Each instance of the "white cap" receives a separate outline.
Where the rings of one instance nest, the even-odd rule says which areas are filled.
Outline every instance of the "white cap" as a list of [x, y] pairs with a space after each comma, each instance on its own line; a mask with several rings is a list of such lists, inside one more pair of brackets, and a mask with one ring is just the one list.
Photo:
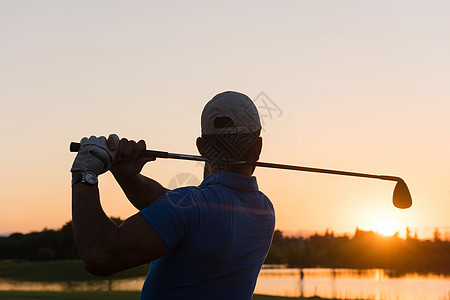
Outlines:
[[241, 93], [232, 91], [228, 91], [219, 94], [212, 98], [204, 107], [201, 117], [201, 130], [202, 134], [210, 135], [230, 133], [249, 133], [257, 131], [261, 129], [261, 125], [259, 115], [256, 107], [251, 99], [247, 96]]

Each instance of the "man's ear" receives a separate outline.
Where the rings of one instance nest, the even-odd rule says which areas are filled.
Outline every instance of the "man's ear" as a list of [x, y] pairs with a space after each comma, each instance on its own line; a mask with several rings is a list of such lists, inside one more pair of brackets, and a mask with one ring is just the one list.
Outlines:
[[204, 151], [203, 153], [204, 147], [203, 139], [200, 137], [199, 136], [196, 140], [196, 145], [198, 150], [202, 157], [203, 155], [204, 157]]
[[247, 158], [250, 162], [251, 161], [255, 162], [259, 160], [260, 154], [262, 150], [262, 139], [261, 137], [257, 137], [257, 138], [249, 149], [247, 153]]
[[262, 150], [262, 137], [258, 137], [258, 138], [255, 142], [255, 148], [254, 146], [255, 152], [255, 161], [258, 161]]

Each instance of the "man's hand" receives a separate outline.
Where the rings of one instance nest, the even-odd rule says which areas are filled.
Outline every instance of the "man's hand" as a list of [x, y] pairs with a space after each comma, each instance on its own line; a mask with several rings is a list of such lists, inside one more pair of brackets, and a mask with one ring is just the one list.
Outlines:
[[80, 148], [71, 168], [71, 172], [84, 171], [92, 171], [96, 174], [99, 175], [109, 170], [113, 161], [114, 161], [117, 151], [117, 149], [110, 149], [108, 146], [110, 144], [119, 145], [119, 139], [117, 135], [113, 134], [108, 138], [109, 144], [107, 145], [107, 139], [103, 136], [98, 137], [92, 136], [89, 138], [85, 137], [81, 140], [80, 144]]
[[142, 151], [146, 149], [145, 141], [141, 140], [137, 143], [132, 140], [127, 140], [126, 138], [122, 138], [118, 144], [118, 146], [111, 137], [106, 142], [110, 151], [116, 151], [117, 153], [115, 158], [111, 166], [110, 170], [117, 179], [123, 179], [131, 177], [140, 173], [143, 167], [147, 162], [152, 161], [156, 159], [155, 157], [145, 157], [141, 156]]

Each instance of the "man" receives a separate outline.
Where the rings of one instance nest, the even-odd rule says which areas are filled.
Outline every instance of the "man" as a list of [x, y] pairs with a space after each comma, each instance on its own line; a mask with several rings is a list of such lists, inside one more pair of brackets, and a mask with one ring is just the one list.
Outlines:
[[[274, 211], [270, 200], [258, 189], [256, 178], [251, 176], [255, 167], [243, 161], [257, 162], [263, 145], [260, 135], [261, 125], [257, 110], [252, 101], [243, 94], [235, 92], [225, 92], [215, 96], [204, 108], [201, 118], [202, 136], [197, 139], [197, 147], [202, 156], [208, 158], [204, 170], [204, 181], [197, 187], [190, 186], [169, 191], [154, 180], [139, 174], [146, 162], [156, 159], [140, 155], [146, 146], [144, 141], [134, 142], [111, 135], [108, 140], [104, 137], [82, 138], [80, 149], [72, 167], [72, 194], [74, 235], [86, 268], [89, 272], [99, 275], [109, 275], [142, 264], [151, 262], [150, 269], [143, 287], [140, 299], [251, 299], [259, 272], [270, 246], [274, 228]], [[100, 202], [96, 176], [110, 170], [130, 201], [140, 212], [127, 219], [118, 227], [103, 212]]]

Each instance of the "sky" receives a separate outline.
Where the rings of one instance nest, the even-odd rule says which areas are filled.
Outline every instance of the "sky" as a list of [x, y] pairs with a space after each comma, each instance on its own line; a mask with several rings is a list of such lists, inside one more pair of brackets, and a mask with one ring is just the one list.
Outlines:
[[[0, 126], [2, 137], [0, 159], [0, 233], [40, 231], [45, 228], [56, 229], [71, 219], [70, 168], [75, 155], [68, 151], [69, 143], [85, 136], [115, 133], [128, 139], [145, 140], [149, 149], [198, 155], [194, 141], [200, 134], [200, 115], [204, 105], [216, 94], [228, 90], [240, 91], [252, 98], [259, 110], [264, 127], [262, 161], [359, 172], [400, 176], [407, 183], [413, 198], [413, 206], [405, 211], [394, 208], [391, 199], [395, 183], [378, 180], [258, 168], [255, 173], [260, 188], [273, 202], [276, 213], [276, 228], [293, 233], [334, 231], [338, 233], [353, 233], [356, 228], [404, 235], [407, 226], [421, 238], [429, 238], [435, 229], [450, 238], [450, 65], [450, 4], [446, 1], [169, 1], [2, 1], [0, 5]], [[159, 160], [145, 165], [143, 173], [168, 187], [199, 183], [202, 179], [202, 163], [168, 160]], [[125, 218], [136, 213], [110, 174], [99, 177], [102, 204], [107, 215]]]

